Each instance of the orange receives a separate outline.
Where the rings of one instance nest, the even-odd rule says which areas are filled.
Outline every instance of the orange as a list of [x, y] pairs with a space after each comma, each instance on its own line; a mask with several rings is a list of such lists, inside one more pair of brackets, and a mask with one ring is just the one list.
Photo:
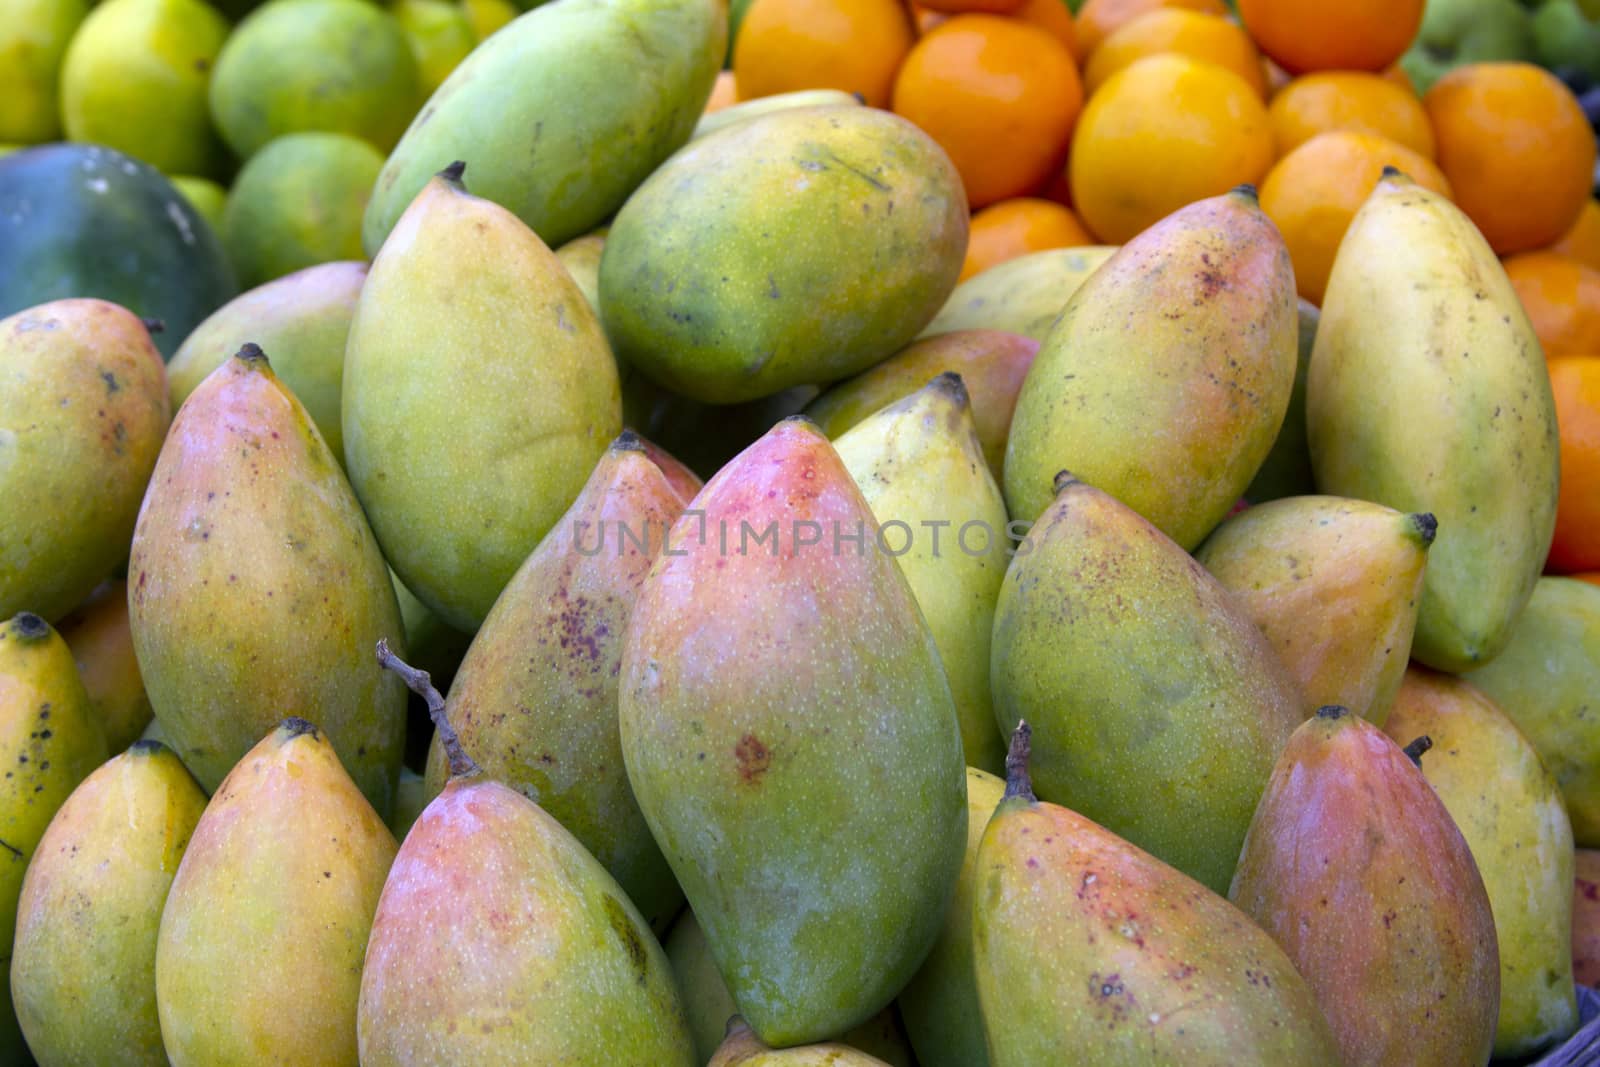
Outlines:
[[704, 109], [704, 113], [708, 114], [722, 109], [738, 102], [735, 78], [731, 70], [722, 70], [716, 77], [711, 94]]
[[1569, 256], [1590, 267], [1600, 270], [1600, 203], [1592, 198], [1585, 203], [1575, 223], [1549, 250]]
[[1399, 59], [1412, 43], [1421, 24], [1425, 0], [1238, 0], [1239, 15], [1260, 49], [1291, 74], [1334, 69], [1380, 72]]
[[974, 13], [1013, 14], [1022, 6], [1023, 0], [919, 0], [919, 6], [931, 11], [949, 14]]
[[1075, 54], [1076, 44], [1076, 33], [1071, 10], [1063, 0], [1026, 0], [1015, 12], [1013, 17], [1036, 24], [1050, 32]]
[[1118, 28], [1103, 40], [1091, 55], [1084, 69], [1084, 86], [1090, 95], [1113, 74], [1141, 58], [1159, 53], [1176, 52], [1217, 64], [1236, 73], [1264, 97], [1266, 90], [1265, 72], [1260, 55], [1248, 36], [1237, 24], [1221, 17], [1183, 9], [1160, 9], [1142, 15]]
[[870, 106], [887, 107], [896, 71], [916, 39], [909, 12], [900, 0], [755, 0], [746, 12], [734, 48], [733, 63], [739, 99], [744, 100], [804, 89], [831, 88], [860, 93]]
[[1087, 103], [1073, 139], [1069, 168], [1072, 199], [1081, 220], [1102, 242], [1119, 245], [1182, 206], [1261, 179], [1272, 163], [1272, 141], [1265, 106], [1252, 87], [1232, 71], [1186, 56], [1170, 53], [1142, 58], [1111, 77]]
[[1557, 358], [1548, 364], [1559, 429], [1561, 474], [1555, 533], [1546, 569], [1559, 572], [1600, 570], [1600, 358], [1593, 356]]
[[1451, 192], [1448, 182], [1431, 161], [1409, 148], [1374, 134], [1352, 130], [1337, 130], [1317, 135], [1288, 153], [1270, 170], [1260, 189], [1261, 208], [1279, 228], [1289, 249], [1300, 296], [1320, 307], [1336, 253], [1349, 224], [1378, 181], [1385, 166], [1395, 166], [1422, 185], [1448, 197]]
[[1570, 257], [1551, 251], [1536, 251], [1513, 255], [1505, 259], [1504, 268], [1528, 315], [1547, 358], [1600, 352], [1600, 272]]
[[999, 263], [1033, 252], [1092, 244], [1093, 240], [1069, 208], [1049, 200], [1030, 198], [1013, 198], [996, 203], [972, 215], [966, 257], [960, 278], [965, 279]]
[[1380, 76], [1386, 80], [1405, 90], [1413, 96], [1419, 96], [1415, 85], [1410, 76], [1397, 61], [1384, 70]]
[[1569, 230], [1591, 196], [1596, 152], [1595, 137], [1576, 98], [1552, 73], [1531, 64], [1516, 62], [1474, 63], [1454, 69], [1436, 82], [1422, 99], [1437, 138], [1437, 160], [1455, 190], [1457, 203], [1474, 222], [1497, 253], [1504, 254], [1548, 246]]
[[972, 208], [1035, 191], [1063, 163], [1082, 101], [1082, 85], [1070, 52], [1053, 34], [1037, 25], [1010, 18], [982, 14], [954, 16], [920, 39], [908, 54], [894, 84], [893, 110], [921, 127], [947, 151], [963, 180]]
[[1350, 129], [1376, 134], [1403, 145], [1432, 160], [1435, 155], [1435, 141], [1427, 113], [1415, 95], [1379, 74], [1340, 71], [1312, 73], [1293, 80], [1273, 97], [1268, 109], [1277, 153], [1280, 158], [1317, 134], [1340, 129]]
[[1088, 0], [1077, 12], [1075, 19], [1075, 56], [1080, 64], [1084, 63], [1099, 44], [1119, 27], [1148, 12], [1166, 7], [1177, 7], [1220, 16], [1230, 14], [1227, 6], [1220, 0]]

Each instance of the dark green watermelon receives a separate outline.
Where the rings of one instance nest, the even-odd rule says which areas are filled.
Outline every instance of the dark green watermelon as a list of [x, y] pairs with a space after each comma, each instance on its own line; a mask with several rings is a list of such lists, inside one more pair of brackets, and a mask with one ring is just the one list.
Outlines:
[[109, 148], [90, 144], [58, 143], [21, 150], [0, 158], [0, 318], [54, 299], [92, 296], [121, 304], [142, 317], [162, 320], [165, 329], [154, 340], [168, 359], [197, 324], [239, 292], [233, 271], [214, 231], [164, 175], [147, 164]]

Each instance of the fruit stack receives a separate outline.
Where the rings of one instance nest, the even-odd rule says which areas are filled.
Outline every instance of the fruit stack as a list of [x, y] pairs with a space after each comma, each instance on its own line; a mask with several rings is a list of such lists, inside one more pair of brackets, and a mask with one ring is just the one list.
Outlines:
[[1583, 1055], [1600, 959], [1600, 206], [1589, 198], [1595, 136], [1570, 88], [1529, 62], [1439, 63], [1449, 4], [1240, 0], [1240, 4], [1033, 0], [553, 0], [521, 15], [495, 0], [275, 0], [214, 10], [199, 0], [0, 0], [0, 136], [29, 144], [0, 159], [0, 730], [0, 1062], [52, 1065], [630, 1065], [1473, 1064]]

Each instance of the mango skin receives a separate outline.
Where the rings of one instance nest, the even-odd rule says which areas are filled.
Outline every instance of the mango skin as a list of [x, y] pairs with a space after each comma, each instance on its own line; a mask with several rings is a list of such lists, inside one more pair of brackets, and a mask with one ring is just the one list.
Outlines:
[[918, 335], [925, 338], [944, 333], [975, 329], [993, 329], [1016, 333], [1042, 343], [1070, 298], [1091, 275], [1118, 250], [1110, 245], [1046, 250], [1004, 261], [958, 284], [935, 316]]
[[139, 737], [152, 720], [153, 712], [140, 672], [132, 640], [126, 582], [119, 579], [102, 584], [91, 597], [61, 621], [60, 633], [71, 649], [92, 708], [105, 733], [108, 749], [113, 754], [122, 752]]
[[1049, 506], [1054, 474], [1064, 467], [1132, 507], [1188, 552], [1230, 511], [1266, 457], [1281, 427], [1293, 389], [1298, 333], [1297, 299], [1289, 253], [1274, 224], [1261, 212], [1252, 189], [1243, 187], [1177, 210], [1123, 246], [1074, 293], [1043, 343], [1020, 393], [1007, 445], [1004, 486], [1011, 516], [1031, 522]]
[[372, 653], [377, 639], [401, 640], [401, 621], [392, 585], [358, 502], [306, 412], [259, 354], [235, 356], [211, 375], [184, 405], [169, 435], [139, 517], [129, 564], [130, 620], [134, 644], [152, 706], [170, 744], [204, 787], [213, 790], [288, 710], [317, 713], [358, 786], [382, 815], [390, 811], [404, 743], [406, 693], [400, 680], [380, 669]]
[[119, 305], [91, 298], [47, 302], [0, 321], [0, 500], [0, 619], [25, 610], [56, 621], [77, 605], [125, 558], [136, 517], [171, 418], [162, 359], [141, 320]]
[[1250, 1063], [1327, 1067], [1338, 1062], [1336, 1046], [1309, 988], [1277, 944], [1243, 913], [1207, 888], [1072, 810], [1024, 794], [1004, 798], [983, 832], [974, 873], [973, 951], [976, 982], [992, 1067], [1038, 1067], [1045, 1064], [1227, 1066]]
[[1264, 636], [1222, 585], [1166, 536], [1115, 498], [1068, 476], [1055, 501], [1028, 533], [1007, 571], [995, 613], [991, 677], [997, 726], [1003, 731], [1024, 718], [1034, 726], [1032, 777], [1039, 797], [1074, 809], [1219, 893], [1226, 893], [1248, 825], [1279, 752], [1304, 716], [1298, 689]]
[[0, 141], [21, 145], [41, 143], [57, 139], [61, 133], [58, 85], [60, 68], [68, 43], [91, 8], [88, 0], [8, 0], [6, 17], [0, 27]]
[[1489, 665], [1462, 676], [1492, 699], [1507, 714], [1533, 746], [1560, 787], [1571, 822], [1575, 842], [1579, 848], [1600, 848], [1600, 588], [1580, 580], [1542, 576], [1501, 653]]
[[518, 792], [491, 779], [473, 776], [452, 779], [419, 816], [397, 857], [378, 902], [364, 964], [357, 966], [361, 988], [358, 1027], [361, 1067], [433, 1064], [443, 1067], [490, 1067], [503, 1064], [643, 1064], [690, 1067], [697, 1061], [665, 956], [644, 921], [615, 881], [553, 817]]
[[1330, 275], [1307, 380], [1307, 427], [1313, 468], [1319, 492], [1370, 500], [1407, 512], [1431, 512], [1442, 531], [1430, 554], [1413, 650], [1414, 658], [1436, 669], [1461, 673], [1487, 663], [1504, 647], [1542, 569], [1554, 531], [1559, 467], [1557, 428], [1549, 378], [1539, 342], [1503, 269], [1478, 230], [1454, 205], [1396, 172], [1381, 179], [1350, 225]]
[[[24, 613], [0, 624], [0, 765], [7, 769], [0, 785], [0, 889], [0, 960], [11, 958], [18, 905], [25, 872], [53, 816], [81, 781], [108, 757], [103, 734], [93, 715], [68, 647], [43, 619]], [[25, 1052], [10, 989], [10, 966], [0, 967], [0, 1060], [23, 1063]]]
[[1252, 507], [1224, 521], [1195, 553], [1195, 558], [1216, 577], [1263, 632], [1295, 679], [1307, 717], [1326, 705], [1344, 706], [1381, 728], [1406, 670], [1428, 552], [1436, 531], [1432, 516], [1406, 515], [1376, 503], [1332, 497], [1306, 496], [1287, 498]]
[[365, 262], [339, 261], [306, 268], [245, 292], [212, 313], [183, 341], [166, 368], [173, 410], [177, 410], [205, 377], [232, 357], [244, 341], [254, 342], [268, 353], [274, 372], [307, 410], [341, 467], [344, 463], [341, 417], [341, 389], [346, 341], [368, 267]]
[[522, 15], [484, 41], [446, 79], [411, 122], [381, 172], [363, 222], [363, 245], [374, 256], [409, 204], [434, 173], [454, 160], [465, 161], [476, 192], [508, 208], [553, 248], [589, 231], [613, 214], [643, 180], [688, 139], [710, 94], [725, 46], [727, 27], [725, 7], [717, 0], [569, 0]]
[[1298, 341], [1296, 375], [1288, 407], [1281, 427], [1271, 449], [1244, 492], [1245, 499], [1254, 504], [1292, 496], [1311, 495], [1316, 491], [1309, 449], [1306, 419], [1306, 392], [1310, 360], [1320, 319], [1320, 309], [1302, 298], [1298, 302]]
[[966, 195], [950, 158], [925, 133], [904, 119], [878, 109], [839, 106], [778, 110], [695, 140], [649, 177], [620, 210], [609, 231], [600, 269], [600, 313], [619, 358], [653, 381], [693, 399], [721, 405], [753, 400], [793, 386], [823, 383], [858, 374], [905, 346], [933, 316], [955, 286], [967, 238]]
[[[684, 898], [638, 807], [625, 773], [617, 720], [617, 675], [631, 612], [639, 589], [684, 503], [632, 434], [624, 434], [603, 456], [578, 499], [513, 576], [467, 652], [450, 687], [445, 713], [463, 745], [487, 775], [518, 790], [563, 824], [616, 879], [653, 929], [664, 932]], [[427, 795], [438, 795], [449, 776], [445, 752], [436, 731], [427, 762]]]
[[1292, 735], [1273, 772], [1247, 836], [1228, 898], [1272, 935], [1309, 983], [1349, 1064], [1482, 1065], [1490, 1058], [1500, 997], [1499, 956], [1489, 898], [1466, 841], [1443, 804], [1403, 750], [1376, 726], [1341, 707], [1328, 706], [1311, 717]]
[[388, 562], [407, 587], [447, 624], [466, 633], [476, 631], [513, 574], [577, 496], [597, 460], [621, 428], [621, 403], [615, 363], [598, 321], [560, 262], [531, 230], [497, 204], [467, 192], [459, 181], [437, 177], [420, 193], [373, 262], [348, 337], [341, 396], [347, 470]]
[[830, 1042], [779, 1049], [773, 1049], [765, 1044], [741, 1018], [735, 1017], [730, 1023], [726, 1037], [708, 1063], [707, 1067], [887, 1067], [884, 1061], [840, 1042]]
[[1425, 734], [1434, 742], [1420, 766], [1466, 839], [1488, 891], [1497, 933], [1500, 965], [1500, 1006], [1493, 1051], [1496, 1058], [1526, 1055], [1569, 1036], [1579, 1024], [1572, 974], [1571, 929], [1574, 878], [1573, 837], [1558, 787], [1533, 748], [1496, 704], [1467, 682], [1415, 666], [1408, 671], [1384, 731], [1399, 744]]
[[162, 911], [177, 868], [208, 800], [175, 754], [158, 742], [140, 742], [101, 766], [73, 792], [51, 823], [24, 880], [11, 967], [14, 1001], [31, 1050], [47, 1063], [85, 1067], [112, 1062], [136, 1067], [167, 1067], [155, 995], [155, 954]]
[[554, 250], [557, 257], [562, 263], [590, 306], [598, 316], [599, 302], [599, 264], [603, 251], [608, 228], [603, 227], [569, 241]]
[[730, 125], [779, 110], [800, 107], [831, 106], [863, 106], [863, 100], [859, 95], [841, 90], [824, 88], [800, 90], [740, 101], [721, 109], [703, 114], [696, 125], [690, 140], [706, 136]]
[[362, 968], [371, 923], [397, 847], [391, 833], [342, 768], [332, 746], [313, 724], [290, 718], [262, 739], [220, 784], [196, 826], [171, 887], [161, 919], [156, 952], [156, 994], [163, 1038], [174, 1067], [260, 1062], [268, 1056], [307, 1067], [357, 1067], [356, 1019]]
[[[864, 546], [833, 551], [832, 530], [873, 538], [872, 512], [824, 436], [805, 419], [787, 419], [713, 477], [693, 504], [703, 518], [687, 511], [672, 528], [672, 556], [664, 549], [636, 602], [621, 663], [620, 718], [624, 759], [641, 809], [693, 907], [739, 1010], [768, 1045], [790, 1045], [826, 1038], [860, 1023], [886, 1006], [919, 966], [937, 934], [960, 868], [966, 833], [965, 775], [956, 710], [931, 637], [894, 559]], [[746, 528], [759, 535], [772, 524], [773, 547], [738, 544]], [[801, 546], [815, 528], [823, 540]]]

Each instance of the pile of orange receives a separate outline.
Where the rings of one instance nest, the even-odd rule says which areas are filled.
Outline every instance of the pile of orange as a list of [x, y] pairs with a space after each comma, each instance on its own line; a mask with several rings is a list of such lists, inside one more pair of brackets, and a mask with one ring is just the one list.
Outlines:
[[1085, 0], [1075, 17], [1062, 0], [750, 0], [717, 104], [804, 88], [841, 88], [916, 122], [947, 150], [962, 177], [973, 214], [965, 277], [1016, 256], [1046, 248], [1121, 243], [1184, 204], [1251, 182], [1289, 247], [1302, 297], [1319, 304], [1341, 238], [1384, 167], [1394, 165], [1461, 206], [1504, 260], [1550, 362], [1562, 434], [1562, 498], [1550, 568], [1564, 572], [1600, 571], [1600, 206], [1591, 197], [1597, 148], [1593, 133], [1573, 94], [1549, 72], [1526, 63], [1479, 63], [1456, 69], [1420, 96], [1396, 63], [1417, 33], [1425, 0], [1237, 0], [1237, 16], [1220, 0]]

